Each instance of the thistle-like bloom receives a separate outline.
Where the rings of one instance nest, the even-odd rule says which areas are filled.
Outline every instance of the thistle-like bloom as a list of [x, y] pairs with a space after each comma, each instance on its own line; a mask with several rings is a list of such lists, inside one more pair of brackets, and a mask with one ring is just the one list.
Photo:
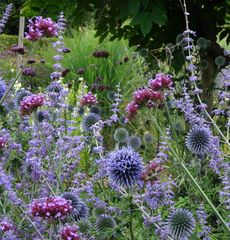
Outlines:
[[129, 147], [124, 147], [122, 148], [114, 151], [109, 154], [107, 158], [108, 162], [108, 173], [110, 180], [116, 184], [121, 185], [125, 187], [131, 187], [139, 182], [140, 179], [143, 166], [142, 165], [142, 159], [139, 154]]
[[17, 91], [15, 95], [15, 104], [18, 108], [20, 106], [20, 102], [26, 97], [31, 95], [33, 94], [29, 91], [24, 89], [21, 89]]
[[141, 146], [141, 140], [138, 136], [132, 135], [134, 136], [129, 137], [128, 141], [128, 145], [135, 150], [138, 150]]
[[126, 143], [128, 139], [129, 135], [128, 131], [124, 128], [120, 128], [116, 129], [116, 130], [114, 134], [114, 140], [117, 142], [122, 143]]
[[109, 52], [108, 52], [104, 50], [98, 50], [94, 52], [93, 53], [92, 55], [97, 58], [108, 58], [110, 56]]
[[47, 92], [61, 93], [62, 89], [63, 91], [63, 86], [58, 82], [52, 82], [46, 89]]
[[109, 228], [114, 228], [116, 226], [116, 222], [115, 221], [111, 216], [106, 214], [103, 214], [99, 216], [98, 217], [96, 221], [96, 227], [98, 231], [102, 231]]
[[144, 135], [143, 139], [144, 143], [149, 144], [151, 144], [153, 142], [153, 138], [154, 139], [152, 134], [148, 132], [145, 132]]
[[5, 25], [6, 24], [11, 13], [13, 8], [13, 4], [11, 3], [9, 4], [8, 4], [5, 10], [1, 19], [0, 20], [0, 33], [2, 33], [3, 29], [4, 29]]
[[4, 95], [6, 91], [7, 87], [5, 81], [1, 79], [3, 78], [0, 77], [0, 101], [1, 99]]
[[39, 107], [43, 106], [44, 104], [45, 97], [41, 94], [33, 94], [26, 97], [20, 102], [20, 106], [19, 110], [20, 110], [22, 116], [29, 115]]
[[69, 214], [73, 211], [73, 206], [72, 208], [71, 202], [61, 197], [57, 196], [58, 197], [55, 197], [42, 198], [34, 200], [33, 201], [31, 205], [31, 210], [30, 208], [31, 214], [35, 217], [40, 217], [45, 219], [54, 220], [63, 219]]
[[90, 107], [90, 113], [93, 113], [99, 115], [101, 114], [101, 108], [95, 105], [94, 105]]
[[78, 228], [77, 230], [77, 226], [71, 226], [68, 225], [64, 226], [64, 227], [60, 229], [60, 236], [62, 240], [80, 240], [80, 238], [77, 232]]
[[83, 219], [87, 219], [89, 214], [89, 211], [87, 206], [83, 201], [79, 201], [79, 203], [78, 208], [75, 208], [72, 214], [72, 215], [76, 221], [83, 220]]
[[82, 121], [82, 127], [84, 131], [88, 132], [92, 130], [93, 125], [95, 125], [98, 121], [99, 123], [100, 118], [99, 115], [98, 115], [94, 113], [90, 113], [90, 114], [84, 117]]
[[91, 105], [95, 105], [97, 103], [97, 99], [96, 96], [95, 96], [91, 94], [93, 93], [89, 92], [83, 96], [82, 97], [80, 101], [80, 105], [82, 106]]
[[48, 111], [47, 111], [42, 110], [38, 111], [36, 115], [37, 115], [37, 119], [40, 123], [41, 122], [45, 120], [49, 120], [50, 119], [50, 115]]
[[211, 138], [212, 138], [210, 130], [208, 128], [204, 127], [194, 126], [189, 132], [186, 138], [186, 145], [189, 150], [193, 153], [198, 155], [202, 155], [207, 153], [207, 152], [210, 147], [211, 142]]
[[42, 16], [38, 16], [33, 20], [29, 20], [28, 31], [28, 33], [25, 33], [27, 39], [32, 41], [36, 41], [37, 40], [41, 37], [53, 37], [57, 35], [57, 24], [54, 22], [49, 18], [43, 18]]
[[187, 239], [192, 235], [195, 228], [196, 223], [192, 213], [185, 209], [177, 209], [168, 217], [167, 222], [167, 223], [170, 233], [170, 235], [177, 240], [182, 240]]

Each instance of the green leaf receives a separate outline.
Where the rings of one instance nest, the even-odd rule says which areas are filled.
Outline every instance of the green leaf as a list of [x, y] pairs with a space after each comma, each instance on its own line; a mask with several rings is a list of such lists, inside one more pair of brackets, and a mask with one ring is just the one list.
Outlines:
[[144, 21], [146, 21], [145, 19], [149, 18], [150, 16], [151, 15], [147, 12], [140, 12], [136, 14], [132, 19], [130, 23], [130, 25], [134, 25], [133, 26], [140, 24], [143, 20], [144, 18]]
[[154, 23], [158, 25], [165, 25], [165, 24], [167, 20], [167, 10], [165, 5], [163, 1], [158, 1], [155, 3], [153, 3], [152, 7], [152, 11], [151, 18]]
[[148, 21], [145, 21], [141, 22], [141, 29], [143, 36], [146, 36], [151, 30], [152, 26], [152, 22], [148, 19]]
[[128, 9], [130, 14], [133, 15], [137, 14], [138, 10], [139, 12], [140, 6], [140, 0], [129, 0], [128, 3]]
[[141, 1], [144, 7], [147, 7], [149, 2], [149, 0], [143, 0]]

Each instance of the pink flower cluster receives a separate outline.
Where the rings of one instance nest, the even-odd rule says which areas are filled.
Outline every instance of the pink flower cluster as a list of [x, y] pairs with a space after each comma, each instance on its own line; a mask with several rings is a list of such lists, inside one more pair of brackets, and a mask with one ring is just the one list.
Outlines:
[[20, 111], [22, 116], [29, 115], [35, 110], [39, 107], [42, 106], [43, 106], [45, 98], [44, 99], [44, 95], [40, 94], [33, 94], [24, 98], [20, 103]]
[[7, 141], [6, 140], [4, 137], [0, 137], [0, 149], [5, 147]]
[[88, 105], [95, 105], [97, 103], [97, 99], [96, 96], [95, 96], [91, 94], [93, 93], [89, 92], [81, 98], [80, 103], [80, 104], [82, 107]]
[[52, 18], [43, 18], [42, 16], [38, 16], [33, 20], [29, 20], [28, 31], [28, 33], [25, 33], [25, 35], [28, 40], [35, 41], [39, 39], [41, 37], [50, 37], [57, 36], [57, 24], [50, 19]]
[[172, 77], [169, 75], [165, 75], [160, 73], [156, 75], [154, 79], [150, 79], [147, 87], [144, 87], [137, 90], [133, 93], [133, 98], [131, 102], [126, 106], [127, 118], [128, 120], [132, 119], [137, 113], [138, 111], [143, 105], [149, 108], [158, 107], [161, 102], [162, 102], [164, 98], [163, 91], [165, 88], [169, 88], [172, 84]]
[[75, 226], [64, 226], [60, 231], [60, 233], [61, 239], [66, 240], [80, 240], [80, 238], [78, 234], [77, 233], [77, 227]]
[[64, 219], [67, 215], [73, 211], [73, 206], [72, 208], [71, 202], [61, 197], [58, 196], [54, 197], [42, 198], [34, 200], [31, 205], [31, 214], [35, 217], [40, 217], [51, 220], [60, 219]]
[[5, 220], [4, 220], [0, 222], [0, 230], [4, 232], [10, 231], [13, 230], [13, 225], [7, 221]]

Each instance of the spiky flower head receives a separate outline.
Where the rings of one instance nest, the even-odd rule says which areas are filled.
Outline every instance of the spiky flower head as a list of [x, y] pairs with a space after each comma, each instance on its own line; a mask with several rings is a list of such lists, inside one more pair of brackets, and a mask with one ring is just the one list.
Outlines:
[[78, 208], [75, 208], [72, 214], [73, 218], [77, 221], [85, 219], [87, 219], [89, 214], [89, 210], [87, 206], [84, 202], [80, 200], [79, 203]]
[[73, 226], [67, 225], [63, 227], [62, 227], [59, 232], [60, 232], [60, 236], [62, 240], [80, 240], [80, 237], [77, 232], [78, 229], [77, 226]]
[[177, 240], [182, 240], [187, 239], [192, 235], [195, 228], [195, 220], [191, 212], [185, 209], [177, 209], [168, 217], [167, 221], [167, 225], [169, 229], [170, 233], [171, 236]]
[[138, 136], [132, 135], [134, 136], [129, 137], [128, 141], [128, 145], [135, 150], [138, 150], [141, 146], [141, 140]]
[[19, 107], [20, 106], [20, 102], [26, 97], [31, 95], [33, 94], [29, 91], [23, 88], [19, 90], [18, 90], [15, 95], [15, 105]]
[[90, 113], [94, 113], [98, 115], [102, 114], [101, 113], [101, 108], [95, 105], [94, 105], [90, 107]]
[[99, 115], [98, 115], [94, 113], [90, 113], [90, 114], [85, 116], [82, 120], [82, 127], [84, 131], [88, 132], [92, 130], [93, 125], [95, 125], [100, 119]]
[[189, 132], [186, 137], [186, 145], [189, 150], [193, 153], [198, 155], [202, 155], [207, 153], [208, 149], [210, 148], [211, 140], [211, 133], [209, 129], [205, 127], [194, 126]]
[[88, 233], [91, 228], [92, 230], [92, 227], [89, 221], [88, 221], [84, 219], [81, 220], [77, 222], [79, 232], [84, 233], [82, 234], [86, 234]]
[[45, 100], [44, 95], [40, 94], [33, 94], [24, 98], [20, 103], [20, 109], [19, 107], [22, 116], [29, 115], [39, 107], [43, 106]]
[[145, 132], [144, 135], [143, 139], [144, 143], [149, 144], [151, 144], [153, 141], [153, 135], [151, 133], [147, 132]]
[[33, 200], [33, 201], [30, 208], [31, 214], [35, 217], [41, 217], [45, 219], [53, 220], [64, 219], [69, 214], [73, 211], [73, 208], [70, 202], [70, 201], [67, 200], [59, 196], [54, 197], [42, 198], [41, 198]]
[[129, 135], [128, 131], [124, 128], [120, 128], [116, 129], [116, 130], [114, 134], [114, 139], [116, 142], [123, 143], [127, 142]]
[[55, 81], [51, 83], [46, 89], [47, 93], [48, 92], [60, 93], [63, 89], [63, 86], [60, 84], [62, 83], [56, 82]]
[[33, 77], [36, 75], [34, 68], [28, 67], [24, 69], [22, 73], [24, 76], [28, 76]]
[[223, 56], [219, 56], [215, 58], [215, 61], [216, 65], [220, 67], [224, 65], [225, 63], [225, 58]]
[[140, 179], [143, 166], [142, 165], [142, 159], [139, 154], [129, 147], [123, 147], [123, 148], [115, 150], [108, 155], [108, 172], [110, 180], [116, 184], [121, 185], [125, 187], [131, 187], [136, 184], [137, 184]]
[[80, 205], [80, 200], [78, 196], [75, 196], [77, 195], [71, 192], [66, 192], [64, 193], [60, 196], [67, 200], [71, 202], [72, 207], [75, 209], [79, 209]]
[[0, 101], [1, 99], [4, 95], [6, 91], [7, 87], [5, 82], [0, 76]]
[[98, 231], [102, 231], [109, 228], [114, 228], [116, 226], [116, 222], [115, 221], [111, 216], [106, 214], [102, 214], [100, 217], [99, 215], [96, 221], [96, 227]]

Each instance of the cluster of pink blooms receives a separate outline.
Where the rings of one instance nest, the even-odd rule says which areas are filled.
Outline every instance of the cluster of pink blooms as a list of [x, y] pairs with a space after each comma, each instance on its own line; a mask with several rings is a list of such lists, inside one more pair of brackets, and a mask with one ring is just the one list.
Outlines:
[[24, 98], [20, 103], [20, 111], [22, 116], [29, 115], [35, 110], [39, 107], [43, 106], [44, 104], [45, 99], [44, 95], [40, 94], [33, 94]]
[[40, 217], [51, 220], [61, 219], [61, 220], [65, 218], [67, 215], [73, 211], [73, 206], [72, 208], [71, 202], [61, 197], [57, 196], [55, 197], [42, 198], [34, 200], [31, 205], [31, 214], [35, 217]]
[[50, 19], [52, 18], [44, 18], [41, 16], [39, 16], [32, 20], [29, 20], [28, 31], [25, 35], [28, 40], [35, 41], [39, 39], [41, 37], [50, 37], [57, 36], [57, 24]]
[[157, 107], [162, 102], [164, 98], [163, 91], [165, 88], [169, 88], [172, 84], [172, 76], [159, 73], [160, 74], [156, 74], [155, 78], [149, 80], [148, 85], [147, 87], [144, 87], [137, 90], [133, 93], [133, 97], [132, 101], [128, 104], [126, 108], [127, 114], [127, 119], [129, 120], [133, 118], [137, 113], [138, 111], [143, 105], [148, 107], [149, 108]]
[[7, 141], [6, 140], [4, 137], [0, 137], [0, 149], [4, 147], [5, 147]]
[[10, 231], [13, 230], [13, 225], [7, 221], [5, 220], [4, 220], [0, 222], [0, 230], [4, 232]]
[[82, 107], [88, 105], [95, 105], [97, 103], [97, 99], [96, 96], [95, 96], [91, 94], [93, 93], [89, 92], [81, 98], [80, 103], [80, 104]]
[[78, 234], [77, 233], [77, 227], [75, 226], [64, 226], [60, 231], [60, 233], [61, 239], [66, 240], [80, 240], [80, 238]]

